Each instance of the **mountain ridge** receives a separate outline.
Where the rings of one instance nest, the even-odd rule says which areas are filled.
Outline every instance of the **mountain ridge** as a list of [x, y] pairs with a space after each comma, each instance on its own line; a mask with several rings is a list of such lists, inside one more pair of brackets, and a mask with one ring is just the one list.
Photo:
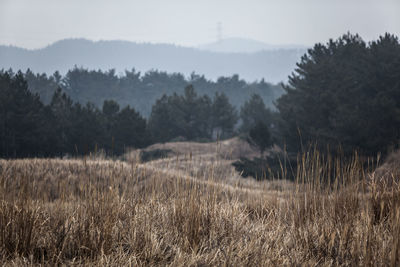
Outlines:
[[42, 48], [30, 50], [13, 46], [0, 45], [0, 68], [19, 70], [25, 70], [29, 68], [34, 71], [50, 74], [57, 70], [63, 73], [76, 66], [92, 69], [100, 69], [105, 70], [114, 69], [118, 72], [134, 68], [139, 71], [144, 72], [155, 69], [174, 73], [178, 72], [188, 76], [194, 72], [215, 80], [221, 76], [231, 76], [235, 74], [248, 81], [252, 81], [264, 79], [270, 82], [277, 83], [286, 80], [288, 75], [293, 71], [296, 63], [305, 50], [297, 49], [262, 51], [251, 53], [223, 53], [203, 50], [196, 48], [179, 46], [170, 44], [135, 43], [130, 41], [112, 40], [93, 41], [81, 38], [61, 40]]

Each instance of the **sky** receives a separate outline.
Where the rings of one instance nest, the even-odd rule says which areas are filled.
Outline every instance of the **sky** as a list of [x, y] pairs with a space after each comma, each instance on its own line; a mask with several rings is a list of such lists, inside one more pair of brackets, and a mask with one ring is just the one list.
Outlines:
[[0, 0], [0, 44], [17, 46], [32, 49], [40, 48], [65, 38], [84, 38], [92, 40], [125, 40], [138, 42], [167, 43], [186, 46], [195, 46], [216, 41], [218, 36], [217, 24], [221, 22], [222, 38], [236, 37], [252, 39], [271, 44], [296, 44], [310, 46], [317, 42], [325, 43], [331, 38], [336, 38], [347, 32], [359, 33], [364, 40], [368, 41], [376, 39], [387, 31], [400, 37], [400, 0], [196, 0], [63, 0]]

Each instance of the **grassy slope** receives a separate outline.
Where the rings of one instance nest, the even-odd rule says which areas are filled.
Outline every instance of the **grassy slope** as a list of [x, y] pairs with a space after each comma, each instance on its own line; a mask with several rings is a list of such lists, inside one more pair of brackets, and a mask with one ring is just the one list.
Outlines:
[[[233, 157], [226, 158], [221, 154], [202, 148], [191, 153], [175, 144], [176, 151], [182, 149], [178, 156], [141, 164], [131, 155], [127, 161], [119, 161], [87, 159], [75, 160], [39, 159], [5, 161], [0, 159], [0, 261], [8, 265], [24, 265], [29, 263], [103, 265], [159, 265], [190, 266], [225, 265], [239, 266], [248, 265], [266, 266], [273, 265], [398, 265], [400, 256], [400, 189], [397, 184], [390, 187], [375, 182], [373, 175], [369, 175], [361, 170], [356, 160], [347, 165], [332, 161], [325, 161], [316, 154], [304, 155], [297, 179], [307, 182], [294, 184], [280, 181], [258, 183], [250, 179], [240, 179], [229, 164]], [[331, 166], [336, 166], [337, 179], [328, 190], [322, 180]]]

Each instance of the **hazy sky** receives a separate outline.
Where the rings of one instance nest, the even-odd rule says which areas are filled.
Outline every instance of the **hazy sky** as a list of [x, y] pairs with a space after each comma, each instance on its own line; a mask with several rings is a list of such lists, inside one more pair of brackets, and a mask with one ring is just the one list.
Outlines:
[[63, 38], [87, 38], [93, 40], [109, 40], [114, 39], [144, 42], [159, 42], [190, 46], [194, 46], [215, 41], [217, 37], [217, 23], [222, 22], [222, 37], [238, 37], [249, 38], [273, 44], [298, 44], [311, 45], [316, 42], [325, 42], [330, 38], [335, 38], [348, 31], [360, 34], [366, 41], [376, 39], [379, 35], [388, 32], [400, 35], [400, 0], [230, 0], [108, 0], [0, 0], [0, 44], [13, 45], [29, 48], [38, 48]]

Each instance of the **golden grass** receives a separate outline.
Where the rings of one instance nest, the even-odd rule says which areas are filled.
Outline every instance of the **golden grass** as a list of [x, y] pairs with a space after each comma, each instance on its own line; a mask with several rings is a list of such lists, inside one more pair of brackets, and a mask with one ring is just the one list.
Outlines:
[[171, 150], [173, 155], [185, 155], [190, 153], [194, 156], [202, 155], [203, 156], [218, 156], [225, 159], [238, 159], [241, 157], [246, 157], [251, 158], [260, 156], [260, 152], [254, 147], [249, 145], [249, 143], [239, 137], [235, 137], [230, 139], [220, 141], [203, 143], [197, 142], [176, 142], [160, 143], [154, 144], [142, 150], [149, 151], [157, 149], [164, 149]]
[[[72, 160], [46, 159], [0, 160], [0, 261], [5, 265], [56, 265], [65, 264], [70, 265], [197, 266], [268, 266], [291, 265], [321, 266], [342, 265], [381, 265], [398, 266], [400, 258], [400, 186], [396, 183], [376, 183], [379, 178], [364, 171], [356, 159], [347, 164], [337, 160], [324, 159], [316, 153], [304, 155], [297, 173], [297, 183], [279, 181], [263, 182], [239, 178], [227, 162], [219, 158], [184, 157], [161, 160], [144, 164], [134, 161], [76, 159]], [[334, 173], [335, 180], [327, 180]]]

